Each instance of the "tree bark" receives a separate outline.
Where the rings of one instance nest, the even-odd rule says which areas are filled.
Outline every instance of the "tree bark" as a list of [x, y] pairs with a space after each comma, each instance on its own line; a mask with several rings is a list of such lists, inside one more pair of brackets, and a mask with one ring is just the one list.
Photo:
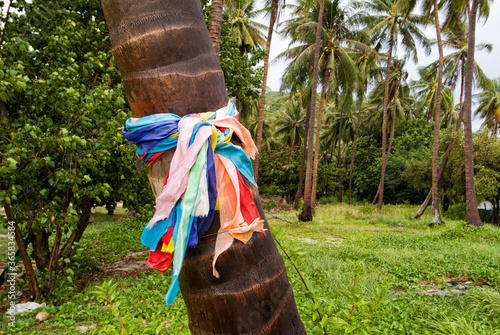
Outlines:
[[37, 298], [41, 297], [41, 291], [33, 268], [33, 264], [31, 263], [31, 259], [28, 253], [27, 249], [27, 245], [25, 245], [21, 230], [12, 212], [9, 204], [5, 204], [4, 206], [8, 222], [13, 222], [16, 243], [18, 247], [25, 270], [28, 281], [30, 292], [32, 298]]
[[324, 78], [318, 113], [316, 128], [315, 145], [314, 153], [313, 170], [312, 192], [311, 195], [311, 207], [314, 214], [315, 205], [316, 201], [317, 177], [319, 156], [320, 134], [322, 122], [322, 113], [325, 99], [326, 95], [326, 89], [328, 82], [329, 76], [327, 71]]
[[443, 72], [444, 64], [443, 43], [442, 43], [437, 0], [433, 0], [436, 32], [439, 52], [439, 60], [437, 84], [435, 109], [434, 116], [434, 125], [433, 148], [432, 171], [432, 185], [431, 189], [432, 199], [433, 213], [431, 221], [429, 224], [430, 226], [439, 225], [443, 225], [444, 223], [441, 217], [439, 207], [439, 196], [438, 192], [439, 174], [438, 170], [439, 148], [440, 115], [441, 109]]
[[341, 106], [340, 113], [339, 128], [338, 135], [338, 139], [337, 143], [338, 143], [337, 163], [337, 167], [339, 170], [339, 186], [338, 184], [339, 189], [338, 198], [338, 202], [341, 203], [342, 201], [342, 185], [343, 179], [341, 158], [341, 140], [343, 124], [343, 112], [344, 108], [342, 107]]
[[211, 7], [209, 27], [209, 33], [212, 45], [214, 49], [216, 56], [219, 57], [220, 49], [221, 30], [223, 13], [223, 0], [212, 0]]
[[389, 91], [390, 69], [392, 58], [393, 43], [394, 43], [392, 35], [390, 37], [389, 46], [387, 62], [386, 71], [385, 84], [384, 99], [383, 112], [382, 135], [382, 157], [381, 176], [379, 184], [378, 192], [378, 202], [377, 207], [380, 211], [383, 205], [383, 199], [386, 167], [387, 165], [386, 155], [387, 139], [387, 114], [389, 102]]
[[321, 43], [321, 37], [323, 17], [324, 7], [324, 0], [320, 0], [320, 8], [317, 26], [313, 69], [313, 77], [311, 95], [312, 95], [310, 104], [311, 108], [311, 118], [307, 133], [309, 146], [308, 147], [304, 194], [304, 198], [302, 210], [299, 216], [299, 220], [304, 221], [312, 221], [312, 214], [311, 199], [312, 191], [312, 174], [313, 152], [314, 130], [316, 107], [316, 95], [318, 78], [319, 58]]
[[349, 171], [349, 178], [348, 201], [351, 205], [352, 189], [353, 170], [354, 166], [355, 156], [357, 145], [357, 140], [358, 138], [361, 119], [362, 113], [362, 106], [364, 98], [364, 92], [366, 91], [367, 85], [365, 81], [362, 95], [360, 95], [360, 98], [358, 110], [358, 115], [356, 123], [355, 134], [353, 142], [353, 147], [351, 155], [351, 161]]
[[469, 16], [468, 52], [466, 67], [465, 92], [464, 103], [464, 138], [466, 193], [466, 220], [468, 224], [476, 226], [482, 226], [483, 224], [480, 218], [477, 206], [477, 202], [474, 175], [473, 149], [472, 136], [472, 122], [471, 118], [472, 96], [472, 89], [475, 43], [475, 37], [476, 19], [478, 7], [478, 0], [473, 0]]
[[94, 200], [87, 197], [83, 197], [82, 202], [82, 207], [76, 230], [74, 230], [62, 248], [59, 254], [59, 258], [71, 255], [71, 249], [74, 243], [79, 241], [83, 235], [83, 234], [89, 223], [89, 219], [91, 214], [91, 210], [94, 204]]
[[[384, 158], [383, 156], [382, 166], [387, 166], [388, 161], [392, 148], [394, 138], [395, 130], [396, 115], [397, 107], [397, 94], [396, 94], [393, 99], [393, 107], [392, 112], [391, 127], [390, 131], [389, 142], [385, 156]], [[380, 195], [384, 188], [384, 184], [381, 179], [379, 183], [378, 189], [373, 201], [373, 205], [378, 200]], [[398, 87], [397, 86], [396, 89], [396, 93], [398, 89]], [[384, 173], [384, 181], [385, 179], [385, 171]]]
[[47, 269], [48, 261], [49, 263], [50, 253], [49, 241], [48, 238], [49, 236], [45, 230], [41, 229], [35, 236], [34, 240], [32, 244], [33, 250], [32, 256], [35, 261], [38, 270], [43, 271]]
[[[215, 110], [227, 104], [228, 99], [224, 85], [224, 78], [211, 44], [198, 0], [150, 1], [146, 2], [127, 0], [104, 0], [103, 7], [114, 50], [120, 50], [115, 55], [124, 80], [128, 80], [126, 93], [129, 99], [134, 99], [134, 94], [148, 99], [140, 104], [131, 104], [132, 113], [134, 117], [161, 112], [169, 112], [181, 116], [188, 114]], [[221, 278], [215, 278], [212, 273], [212, 262], [215, 246], [215, 235], [208, 236], [218, 231], [220, 223], [216, 217], [209, 231], [201, 237], [197, 248], [188, 248], [179, 281], [180, 289], [188, 311], [189, 327], [193, 334], [305, 334], [305, 329], [299, 317], [291, 287], [288, 281], [283, 260], [279, 255], [267, 222], [265, 226], [268, 230], [265, 235], [257, 232], [247, 244], [235, 241], [230, 249], [220, 256], [216, 264]], [[162, 188], [173, 154], [170, 150], [156, 160], [147, 170], [154, 193], [158, 195]], [[264, 219], [257, 188], [251, 187], [255, 200]], [[138, 61], [138, 55], [147, 58], [147, 62]], [[167, 91], [165, 87], [175, 88], [175, 92]], [[122, 27], [134, 27], [128, 30]]]
[[269, 57], [272, 37], [277, 16], [278, 8], [278, 0], [272, 0], [270, 23], [269, 26], [267, 39], [266, 44], [266, 50], [267, 52], [264, 61], [264, 67], [263, 80], [260, 98], [258, 116], [256, 143], [258, 152], [257, 152], [254, 163], [254, 178], [257, 183], [258, 179], [258, 172], [260, 161], [260, 156], [262, 145], [264, 114], [266, 89], [268, 73], [269, 61]]
[[[300, 200], [303, 194], [304, 175], [305, 169], [305, 165], [307, 157], [307, 147], [308, 145], [307, 140], [307, 136], [304, 136], [302, 156], [300, 172], [299, 177], [299, 182], [297, 191], [295, 197], [293, 206], [295, 210], [298, 210]], [[309, 127], [310, 115], [311, 112], [310, 109], [310, 105], [308, 105], [306, 114], [305, 127], [306, 131]]]

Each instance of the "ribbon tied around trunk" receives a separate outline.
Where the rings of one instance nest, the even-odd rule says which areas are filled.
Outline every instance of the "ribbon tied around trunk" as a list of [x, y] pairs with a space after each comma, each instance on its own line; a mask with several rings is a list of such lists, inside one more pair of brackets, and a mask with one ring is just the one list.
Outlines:
[[[214, 277], [220, 277], [215, 266], [220, 254], [229, 249], [235, 238], [245, 244], [256, 230], [265, 234], [262, 220], [253, 199], [252, 193], [244, 183], [244, 178], [256, 186], [250, 158], [255, 156], [257, 149], [248, 130], [237, 121], [238, 113], [231, 99], [227, 106], [213, 112], [186, 115], [182, 118], [173, 114], [163, 113], [128, 119], [122, 131], [129, 142], [136, 145], [138, 155], [148, 166], [168, 150], [175, 149], [168, 173], [162, 190], [156, 199], [155, 214], [143, 230], [141, 242], [150, 249], [147, 265], [163, 272], [173, 265], [172, 281], [166, 296], [166, 304], [170, 305], [180, 290], [178, 280], [187, 247], [196, 247], [199, 237], [206, 233], [213, 221], [215, 210], [220, 210], [220, 226], [216, 239], [212, 268]], [[242, 143], [242, 147], [234, 145], [230, 141], [233, 135], [237, 136]]]

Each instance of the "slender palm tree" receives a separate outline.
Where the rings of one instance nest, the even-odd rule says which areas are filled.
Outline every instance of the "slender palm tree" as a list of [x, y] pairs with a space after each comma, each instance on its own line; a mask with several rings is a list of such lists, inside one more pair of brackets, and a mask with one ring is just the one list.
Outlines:
[[[222, 71], [217, 60], [198, 0], [166, 1], [104, 0], [102, 4], [109, 30], [115, 57], [125, 83], [127, 96], [134, 118], [154, 113], [167, 112], [182, 116], [192, 113], [214, 110], [226, 105], [228, 100]], [[265, 234], [257, 234], [246, 244], [234, 243], [218, 262], [220, 279], [214, 280], [211, 263], [215, 248], [215, 238], [220, 224], [216, 213], [216, 218], [207, 233], [207, 238], [201, 238], [197, 247], [187, 249], [179, 282], [189, 319], [189, 328], [193, 334], [233, 334], [240, 333], [263, 334], [306, 334], [295, 305], [292, 289], [288, 282], [284, 263], [279, 254], [268, 226]], [[168, 171], [172, 153], [165, 153], [147, 170], [151, 183], [159, 194]], [[265, 217], [261, 207], [257, 187], [250, 187], [261, 216]], [[186, 52], [178, 52], [179, 47]], [[257, 304], [255, 297], [260, 297]]]
[[269, 58], [271, 43], [275, 25], [278, 19], [281, 0], [273, 0], [268, 0], [267, 7], [269, 7], [269, 1], [270, 1], [270, 20], [266, 42], [266, 49], [267, 53], [264, 59], [264, 69], [262, 86], [258, 114], [258, 125], [256, 137], [256, 144], [258, 152], [255, 158], [254, 165], [254, 177], [257, 182], [258, 180], [258, 172], [260, 161], [260, 155], [262, 143], [262, 137], [264, 118], [264, 112], [266, 97], [266, 89], [268, 72], [269, 64]]
[[316, 105], [315, 92], [317, 91], [317, 87], [319, 71], [319, 60], [321, 44], [321, 37], [323, 17], [325, 4], [325, 0], [320, 0], [318, 17], [316, 27], [316, 34], [314, 50], [313, 76], [312, 83], [312, 93], [313, 97], [310, 103], [310, 112], [309, 129], [307, 129], [307, 134], [309, 146], [308, 146], [306, 170], [304, 193], [304, 198], [302, 211], [299, 215], [299, 220], [304, 221], [312, 221], [311, 195], [314, 190], [312, 190], [312, 180], [313, 146], [315, 115]]
[[[321, 125], [323, 108], [327, 95], [333, 96], [342, 91], [347, 95], [352, 91], [353, 83], [359, 76], [353, 57], [356, 51], [371, 49], [359, 39], [362, 33], [358, 32], [350, 21], [350, 8], [341, 8], [339, 0], [325, 1], [325, 7], [322, 25], [322, 40], [319, 64], [320, 72], [319, 76], [323, 80], [317, 119], [313, 169], [313, 180], [312, 189], [315, 190], [317, 182], [317, 173]], [[312, 12], [302, 1], [296, 8], [294, 12], [295, 17], [285, 22], [286, 26], [282, 33], [291, 37], [291, 46], [277, 57], [292, 60], [285, 71], [284, 83], [293, 89], [298, 83], [311, 77], [313, 59], [315, 23], [318, 17], [318, 8], [314, 6]], [[311, 202], [313, 210], [315, 203], [315, 192], [313, 192]]]
[[431, 189], [432, 197], [433, 215], [429, 226], [440, 225], [444, 224], [440, 214], [439, 206], [438, 187], [439, 178], [438, 177], [439, 142], [440, 121], [441, 115], [443, 83], [444, 55], [440, 21], [439, 18], [439, 8], [437, 0], [425, 0], [423, 4], [423, 8], [426, 15], [433, 12], [434, 16], [434, 22], [436, 31], [439, 59], [436, 93], [433, 118], [434, 122], [433, 151], [432, 160], [432, 185]]
[[479, 116], [484, 119], [482, 127], [491, 130], [491, 136], [496, 139], [500, 129], [500, 78], [496, 78], [488, 81], [486, 88], [480, 93], [475, 96], [478, 98], [479, 105], [475, 112], [475, 116]]
[[[315, 205], [320, 143], [320, 134], [322, 122], [322, 113], [326, 95], [327, 89], [334, 95], [338, 95], [341, 91], [344, 97], [341, 101], [347, 100], [346, 97], [351, 97], [354, 87], [353, 83], [359, 82], [360, 76], [354, 60], [355, 55], [360, 52], [366, 52], [372, 48], [362, 42], [362, 38], [365, 35], [354, 29], [354, 25], [349, 20], [351, 12], [350, 8], [340, 8], [340, 1], [329, 1], [325, 3], [325, 15], [323, 21], [324, 37], [322, 43], [322, 49], [319, 61], [326, 64], [320, 67], [324, 70], [323, 77], [323, 84], [317, 120], [314, 158], [313, 169], [313, 177], [311, 205], [314, 211]], [[342, 136], [343, 127], [339, 126], [338, 139]], [[339, 202], [342, 198], [342, 188], [339, 186]], [[343, 112], [344, 104], [340, 104], [340, 110]], [[342, 114], [339, 120], [343, 121]], [[338, 159], [338, 165], [340, 165], [340, 159]], [[341, 179], [343, 175], [341, 171]]]
[[474, 66], [475, 38], [475, 33], [478, 10], [480, 15], [487, 18], [489, 11], [489, 0], [473, 0], [468, 17], [469, 26], [468, 33], [468, 55], [466, 65], [466, 74], [464, 86], [465, 89], [463, 106], [464, 110], [464, 140], [466, 189], [466, 220], [470, 225], [479, 226], [483, 225], [478, 211], [474, 175], [473, 149], [472, 136], [472, 122], [471, 118], [472, 102], [472, 91]]
[[[370, 95], [369, 104], [366, 109], [369, 114], [368, 124], [371, 128], [374, 134], [380, 133], [381, 129], [380, 125], [383, 124], [385, 116], [386, 122], [390, 121], [389, 140], [387, 145], [386, 154], [382, 156], [381, 166], [387, 166], [392, 147], [396, 125], [403, 120], [411, 119], [414, 113], [413, 102], [410, 96], [410, 89], [407, 82], [408, 74], [404, 69], [406, 61], [392, 57], [392, 64], [390, 70], [390, 74], [388, 82], [388, 96], [389, 106], [392, 106], [390, 115], [383, 114], [383, 105], [385, 101], [386, 80], [380, 82], [375, 86]], [[376, 195], [373, 200], [374, 205], [379, 198], [383, 189], [383, 185], [379, 183]]]
[[420, 42], [425, 49], [428, 50], [429, 44], [424, 34], [417, 26], [426, 24], [426, 18], [421, 15], [413, 14], [412, 11], [416, 4], [416, 0], [371, 0], [361, 3], [369, 13], [365, 19], [369, 32], [373, 38], [377, 50], [382, 49], [386, 44], [388, 48], [385, 81], [385, 86], [383, 110], [382, 135], [382, 162], [381, 175], [378, 192], [378, 201], [377, 208], [381, 209], [383, 202], [383, 197], [385, 174], [387, 162], [387, 114], [389, 103], [389, 82], [391, 61], [395, 47], [400, 43], [403, 47], [407, 56], [412, 55], [415, 62], [418, 60], [416, 50], [416, 43]]
[[381, 68], [376, 65], [379, 60], [378, 53], [373, 49], [366, 52], [362, 53], [357, 56], [356, 62], [361, 80], [357, 86], [356, 93], [358, 97], [358, 112], [355, 129], [351, 154], [351, 160], [349, 170], [348, 202], [351, 203], [352, 193], [352, 188], [353, 172], [359, 131], [361, 123], [364, 99], [367, 91], [369, 82], [381, 78]]
[[[459, 113], [455, 125], [455, 133], [460, 130], [464, 116], [463, 99], [464, 97], [466, 64], [468, 52], [468, 27], [466, 22], [458, 19], [449, 19], [454, 16], [453, 7], [450, 2], [446, 3], [449, 7], [444, 32], [443, 46], [455, 51], [444, 57], [444, 70], [445, 84], [453, 90], [460, 81], [460, 94], [458, 106]], [[484, 88], [486, 84], [487, 79], [484, 73], [475, 60], [473, 62], [473, 79], [476, 86]], [[444, 170], [455, 141], [455, 137], [451, 137], [446, 150], [441, 160], [441, 164], [438, 175], [438, 179], [440, 179]], [[431, 190], [428, 195], [417, 211], [412, 217], [416, 219], [423, 215], [431, 199]], [[482, 43], [475, 46], [478, 51], [485, 50], [490, 53], [492, 49], [492, 44]], [[434, 62], [428, 66], [431, 70], [431, 72], [437, 75], [437, 71], [439, 62]]]
[[220, 43], [222, 23], [223, 11], [223, 6], [224, 0], [212, 0], [211, 5], [210, 17], [209, 28], [209, 32], [212, 44], [216, 55], [219, 57], [220, 49]]

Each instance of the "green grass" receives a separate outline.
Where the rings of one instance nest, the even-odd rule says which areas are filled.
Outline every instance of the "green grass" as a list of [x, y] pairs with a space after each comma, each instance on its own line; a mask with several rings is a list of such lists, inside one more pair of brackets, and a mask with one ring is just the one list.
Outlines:
[[[369, 204], [351, 206], [340, 204], [318, 206], [313, 222], [300, 224], [294, 211], [277, 213], [269, 220], [273, 233], [293, 262], [285, 260], [290, 281], [294, 290], [299, 312], [309, 334], [323, 334], [325, 328], [328, 334], [343, 333], [349, 326], [341, 326], [338, 320], [343, 319], [354, 326], [362, 324], [368, 333], [397, 334], [494, 334], [500, 327], [500, 228], [489, 225], [478, 228], [470, 227], [459, 221], [445, 218], [446, 225], [432, 228], [427, 225], [430, 220], [429, 213], [417, 220], [410, 219], [417, 207], [411, 206], [385, 206], [379, 213]], [[142, 227], [148, 219], [136, 220], [129, 219], [119, 209], [116, 216], [109, 216], [101, 209], [94, 214], [94, 222], [85, 234], [80, 246], [85, 250], [78, 260], [77, 278], [74, 283], [62, 282], [44, 308], [53, 317], [39, 325], [32, 315], [17, 316], [15, 334], [57, 334], [78, 333], [81, 326], [90, 327], [85, 334], [115, 334], [121, 330], [120, 322], [135, 333], [189, 334], [185, 307], [180, 297], [167, 309], [163, 300], [171, 279], [155, 270], [115, 277], [117, 300], [112, 302], [97, 298], [95, 291], [103, 290], [110, 278], [104, 275], [89, 279], [88, 273], [96, 266], [120, 260], [129, 252], [147, 251], [139, 242]], [[447, 281], [471, 281], [461, 295], [424, 295], [431, 287], [447, 293], [451, 288]], [[9, 333], [12, 329], [7, 328], [1, 316], [0, 332]], [[352, 314], [352, 300], [358, 302]], [[306, 290], [300, 275], [309, 286]]]

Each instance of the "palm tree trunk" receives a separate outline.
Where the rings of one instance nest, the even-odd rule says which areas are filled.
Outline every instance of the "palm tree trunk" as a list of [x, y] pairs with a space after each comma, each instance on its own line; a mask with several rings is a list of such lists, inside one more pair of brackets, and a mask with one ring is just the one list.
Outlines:
[[444, 224], [440, 214], [439, 205], [438, 184], [439, 180], [438, 171], [439, 145], [440, 115], [441, 107], [441, 100], [444, 62], [443, 47], [441, 36], [441, 31], [439, 19], [437, 0], [434, 0], [434, 13], [439, 55], [439, 60], [437, 84], [436, 99], [434, 117], [434, 126], [433, 149], [432, 174], [432, 185], [431, 190], [432, 196], [433, 212], [432, 219], [429, 225], [431, 226]]
[[465, 92], [464, 105], [464, 140], [465, 162], [466, 196], [466, 219], [467, 223], [475, 226], [479, 226], [483, 225], [478, 212], [474, 175], [473, 149], [472, 136], [471, 106], [472, 102], [472, 88], [474, 60], [475, 38], [476, 19], [478, 7], [478, 0], [473, 0], [469, 16], [468, 52], [466, 67]]
[[311, 102], [311, 117], [308, 131], [307, 133], [309, 146], [308, 147], [304, 194], [304, 198], [302, 210], [299, 216], [299, 220], [304, 221], [312, 221], [312, 214], [311, 199], [312, 189], [312, 174], [313, 152], [314, 130], [315, 119], [316, 101], [316, 96], [318, 77], [319, 58], [321, 42], [321, 37], [323, 17], [324, 7], [324, 0], [320, 0], [320, 8], [317, 26], [313, 70], [313, 77], [311, 95], [312, 93]]
[[[383, 156], [382, 166], [387, 166], [388, 160], [392, 149], [393, 139], [394, 141], [395, 127], [396, 118], [397, 102], [397, 93], [393, 100], [393, 103], [392, 116], [390, 134], [388, 147], [386, 152], [385, 157]], [[384, 183], [380, 180], [377, 192], [374, 198], [373, 203], [374, 205], [374, 203], [381, 198], [379, 198], [384, 188]], [[396, 92], [398, 88], [396, 86]], [[385, 181], [385, 177], [384, 175], [384, 179]]]
[[364, 89], [363, 92], [360, 96], [359, 106], [358, 111], [358, 115], [357, 119], [356, 124], [355, 134], [353, 142], [353, 147], [351, 155], [351, 161], [349, 171], [349, 180], [348, 201], [351, 205], [352, 189], [353, 169], [354, 165], [356, 149], [357, 145], [357, 140], [358, 138], [360, 125], [362, 112], [362, 108], [364, 97], [364, 92], [366, 91], [367, 85], [365, 81], [364, 85]]
[[254, 163], [254, 178], [257, 183], [258, 179], [258, 172], [260, 161], [260, 157], [262, 142], [264, 116], [265, 100], [267, 80], [268, 75], [269, 57], [272, 37], [277, 16], [278, 10], [278, 0], [272, 0], [270, 22], [269, 26], [267, 39], [266, 44], [266, 50], [267, 52], [264, 61], [264, 67], [263, 80], [260, 98], [259, 109], [258, 114], [257, 133], [256, 140], [257, 152]]
[[[343, 199], [343, 187], [342, 187], [345, 174], [344, 175], [344, 171], [342, 171], [342, 167], [346, 166], [347, 164], [347, 159], [348, 155], [347, 154], [347, 149], [345, 152], [345, 154], [341, 162], [341, 170], [339, 180], [339, 197], [338, 199], [339, 203], [342, 203]], [[348, 139], [345, 145], [346, 149], [347, 148], [349, 144], [349, 139]]]
[[221, 28], [222, 24], [223, 8], [223, 0], [212, 0], [211, 7], [209, 29], [209, 33], [213, 48], [217, 57], [219, 57], [220, 49]]
[[389, 42], [389, 46], [386, 70], [385, 85], [384, 99], [383, 112], [382, 135], [382, 157], [381, 176], [378, 191], [378, 202], [377, 207], [380, 211], [383, 205], [383, 199], [385, 178], [385, 174], [387, 163], [386, 157], [387, 153], [386, 151], [387, 143], [387, 114], [389, 102], [389, 91], [390, 69], [392, 58], [393, 43], [394, 43], [392, 35]]
[[[460, 101], [459, 105], [460, 107], [460, 111], [455, 127], [455, 132], [458, 132], [460, 130], [464, 114], [463, 102], [464, 80], [464, 70], [462, 65], [461, 78], [461, 86]], [[438, 183], [439, 183], [447, 163], [448, 158], [454, 144], [455, 138], [451, 138], [446, 150], [443, 156], [439, 170], [438, 175]], [[426, 198], [415, 214], [411, 218], [417, 219], [421, 217], [425, 211], [429, 204], [432, 197], [432, 188], [428, 194]]]
[[342, 201], [342, 180], [343, 178], [341, 168], [342, 170], [341, 155], [341, 142], [343, 123], [343, 112], [344, 108], [342, 107], [340, 111], [339, 129], [338, 134], [338, 146], [337, 163], [337, 167], [339, 170], [339, 186], [338, 184], [339, 189], [338, 198], [338, 202], [341, 203]]
[[328, 72], [326, 71], [324, 78], [318, 113], [316, 128], [316, 133], [314, 154], [313, 173], [313, 177], [311, 199], [311, 208], [314, 213], [316, 198], [317, 180], [317, 176], [319, 156], [320, 134], [322, 122], [322, 113], [326, 94], [326, 90], [329, 78]]
[[[117, 63], [125, 83], [126, 92], [134, 118], [161, 112], [169, 112], [181, 116], [190, 113], [198, 113], [217, 109], [227, 104], [228, 99], [224, 85], [224, 78], [213, 49], [198, 0], [179, 0], [163, 1], [103, 0], [103, 7]], [[180, 289], [188, 311], [189, 325], [192, 334], [305, 334], [305, 330], [300, 320], [283, 261], [275, 245], [269, 226], [266, 221], [267, 234], [255, 234], [247, 244], [236, 242], [218, 260], [219, 279], [211, 275], [216, 236], [202, 236], [197, 247], [187, 249], [185, 260], [179, 281]], [[173, 154], [168, 152], [156, 160], [148, 170], [148, 175], [156, 195], [160, 193]], [[250, 187], [262, 217], [264, 218], [257, 189]], [[218, 231], [220, 224], [216, 217], [207, 235]]]
[[495, 114], [494, 119], [494, 123], [493, 132], [494, 136], [493, 136], [495, 140], [497, 139], [498, 129], [499, 120], [497, 116]]
[[[300, 172], [299, 177], [299, 183], [298, 187], [294, 201], [294, 205], [293, 206], [296, 211], [299, 207], [299, 201], [303, 194], [304, 175], [305, 169], [305, 165], [307, 157], [307, 152], [308, 152], [307, 148], [308, 144], [307, 139], [307, 132], [305, 137], [304, 135], [302, 156]], [[311, 110], [310, 112], [310, 104], [307, 108], [305, 124], [305, 125], [306, 132], [309, 127]]]
[[391, 152], [394, 139], [395, 129], [396, 118], [397, 106], [397, 94], [394, 99], [393, 105], [392, 116], [390, 133], [389, 138], [389, 143], [385, 159], [386, 159], [386, 163], [385, 163], [387, 166], [389, 156]]

